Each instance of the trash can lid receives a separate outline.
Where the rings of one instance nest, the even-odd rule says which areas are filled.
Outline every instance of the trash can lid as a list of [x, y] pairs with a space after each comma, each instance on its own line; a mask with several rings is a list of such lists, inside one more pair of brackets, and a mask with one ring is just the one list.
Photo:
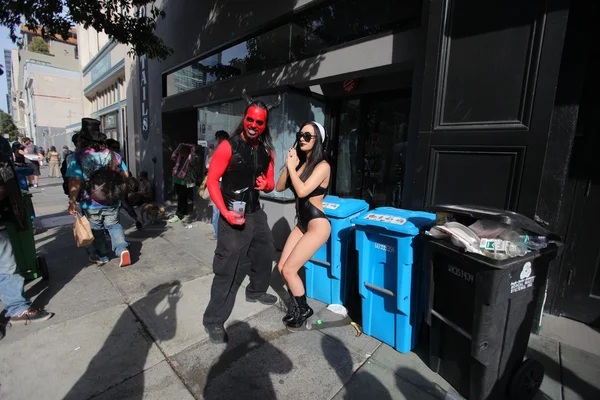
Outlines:
[[493, 208], [484, 206], [468, 205], [436, 205], [428, 207], [428, 210], [434, 212], [447, 212], [455, 214], [469, 216], [473, 218], [497, 221], [518, 229], [523, 229], [535, 234], [548, 237], [552, 234], [546, 229], [531, 219], [521, 214], [512, 211]]
[[323, 200], [323, 206], [325, 213], [328, 217], [341, 218], [346, 218], [355, 214], [358, 212], [368, 209], [368, 203], [361, 199], [341, 198], [337, 196], [327, 195]]
[[435, 214], [421, 211], [414, 211], [401, 209], [390, 207], [381, 207], [370, 211], [352, 221], [356, 226], [370, 226], [383, 228], [390, 231], [416, 236], [422, 230], [427, 229], [434, 225], [436, 218]]

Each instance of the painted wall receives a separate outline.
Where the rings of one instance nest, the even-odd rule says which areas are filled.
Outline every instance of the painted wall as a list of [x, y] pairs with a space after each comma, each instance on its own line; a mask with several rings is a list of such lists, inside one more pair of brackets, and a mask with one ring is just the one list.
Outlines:
[[79, 73], [43, 66], [29, 64], [25, 70], [24, 82], [31, 82], [29, 94], [33, 100], [31, 104], [31, 110], [35, 115], [34, 126], [30, 127], [30, 134], [36, 137], [38, 145], [43, 145], [42, 141], [44, 136], [39, 136], [42, 132], [39, 128], [43, 127], [47, 128], [52, 127], [52, 132], [48, 129], [47, 134], [53, 133], [55, 135], [61, 132], [65, 132], [65, 127], [79, 121], [83, 112], [82, 103], [83, 92]]
[[103, 32], [99, 33], [92, 28], [84, 29], [82, 25], [78, 25], [77, 29], [79, 52], [79, 57], [82, 70], [90, 61], [109, 41], [108, 36]]

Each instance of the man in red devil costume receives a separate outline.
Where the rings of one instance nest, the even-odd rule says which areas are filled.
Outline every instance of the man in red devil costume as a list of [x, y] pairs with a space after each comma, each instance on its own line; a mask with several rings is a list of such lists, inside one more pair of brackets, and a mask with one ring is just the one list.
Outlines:
[[[246, 300], [250, 302], [260, 302], [268, 305], [275, 304], [277, 300], [275, 296], [265, 293], [269, 286], [274, 252], [274, 243], [265, 212], [261, 208], [259, 202], [259, 191], [270, 192], [274, 189], [274, 151], [268, 125], [268, 111], [280, 104], [268, 105], [259, 101], [254, 101], [244, 93], [244, 98], [249, 103], [242, 121], [229, 140], [223, 141], [216, 150], [211, 161], [206, 184], [212, 200], [220, 212], [217, 242], [213, 264], [214, 278], [211, 290], [211, 297], [203, 318], [203, 323], [211, 341], [215, 343], [226, 343], [228, 339], [224, 326], [233, 309], [236, 294], [246, 274], [250, 272], [250, 283], [246, 289]], [[241, 201], [246, 203], [245, 214], [241, 215], [232, 210], [232, 202]]]

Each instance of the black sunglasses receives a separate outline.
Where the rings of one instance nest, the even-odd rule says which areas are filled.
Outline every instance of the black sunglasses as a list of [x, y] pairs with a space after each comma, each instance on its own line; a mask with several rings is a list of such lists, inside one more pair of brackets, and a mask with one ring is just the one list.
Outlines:
[[313, 135], [309, 132], [298, 132], [296, 135], [298, 142], [302, 137], [306, 143], [310, 142]]

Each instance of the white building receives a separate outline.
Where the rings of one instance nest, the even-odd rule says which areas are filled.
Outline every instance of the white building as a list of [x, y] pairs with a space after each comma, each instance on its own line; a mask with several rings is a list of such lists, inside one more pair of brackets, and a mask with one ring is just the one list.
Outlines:
[[[83, 85], [83, 116], [100, 119], [103, 132], [110, 138], [118, 140], [122, 146], [122, 153], [127, 159], [127, 139], [128, 135], [127, 112], [127, 90], [126, 86], [130, 76], [131, 58], [127, 55], [129, 47], [110, 40], [104, 32], [97, 32], [93, 28], [85, 29], [81, 26], [77, 26], [77, 32]], [[71, 130], [77, 129], [77, 124], [66, 127]]]
[[65, 127], [80, 119], [83, 111], [82, 102], [82, 91], [81, 76], [78, 72], [30, 62], [24, 64], [22, 85], [24, 89], [25, 111], [25, 122], [28, 135], [33, 138], [35, 144], [46, 149], [53, 145], [59, 149], [64, 145], [71, 145], [70, 136]]
[[11, 68], [11, 96], [13, 116], [14, 121], [21, 135], [31, 137], [36, 144], [45, 148], [51, 145], [61, 146], [70, 142], [66, 137], [65, 125], [70, 124], [82, 117], [81, 100], [81, 76], [80, 78], [76, 30], [72, 29], [69, 38], [44, 39], [48, 47], [46, 53], [33, 51], [31, 44], [34, 38], [41, 37], [39, 31], [32, 31], [23, 26], [20, 31], [22, 42], [21, 48], [10, 51], [12, 64], [5, 68]]

